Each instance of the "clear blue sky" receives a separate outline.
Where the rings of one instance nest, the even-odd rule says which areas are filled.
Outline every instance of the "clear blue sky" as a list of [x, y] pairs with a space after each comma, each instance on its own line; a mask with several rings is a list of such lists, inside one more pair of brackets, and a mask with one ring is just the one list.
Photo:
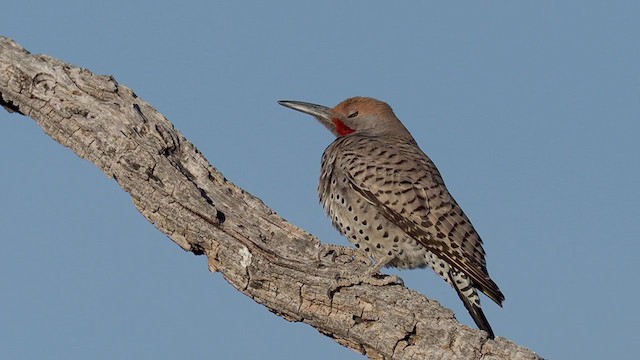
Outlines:
[[[260, 198], [288, 220], [329, 242], [346, 244], [326, 219], [315, 195], [321, 153], [333, 138], [311, 118], [277, 105], [279, 99], [309, 101], [332, 106], [350, 95], [373, 96], [387, 101], [439, 167], [452, 193], [468, 214], [486, 243], [489, 270], [507, 298], [502, 310], [483, 297], [485, 310], [495, 332], [553, 359], [635, 359], [640, 320], [637, 310], [640, 204], [640, 41], [639, 2], [568, 1], [431, 3], [257, 1], [247, 4], [229, 1], [189, 3], [167, 2], [14, 1], [2, 5], [1, 35], [12, 37], [32, 52], [48, 54], [99, 73], [112, 75], [162, 112], [232, 181]], [[302, 324], [288, 323], [233, 289], [219, 274], [208, 273], [206, 259], [184, 252], [137, 213], [127, 194], [95, 167], [47, 137], [31, 119], [0, 111], [0, 241], [0, 359], [205, 359], [292, 359], [363, 358]], [[407, 285], [453, 309], [463, 323], [474, 325], [453, 290], [428, 270], [400, 271]]]

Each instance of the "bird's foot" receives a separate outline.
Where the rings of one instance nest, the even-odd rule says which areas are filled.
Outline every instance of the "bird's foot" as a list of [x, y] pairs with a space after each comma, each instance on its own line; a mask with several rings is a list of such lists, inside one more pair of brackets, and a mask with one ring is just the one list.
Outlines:
[[332, 263], [336, 260], [336, 258], [342, 255], [348, 256], [357, 261], [360, 261], [368, 265], [372, 263], [371, 259], [365, 253], [358, 249], [350, 247], [343, 246], [332, 244], [322, 244], [320, 250], [318, 251], [317, 258], [319, 262], [328, 257]]
[[399, 285], [404, 286], [404, 283], [402, 279], [396, 275], [391, 275], [381, 274], [367, 274], [364, 276], [358, 276], [350, 278], [337, 280], [335, 287], [336, 290], [340, 288], [353, 286], [355, 285], [366, 284], [374, 286]]
[[330, 298], [337, 292], [343, 288], [346, 288], [358, 285], [365, 284], [374, 286], [378, 286], [397, 285], [404, 286], [404, 283], [402, 279], [396, 275], [374, 274], [368, 274], [368, 273], [363, 276], [357, 276], [349, 278], [343, 278], [338, 280], [329, 288], [327, 293]]
[[355, 260], [365, 264], [364, 268], [360, 275], [348, 277], [342, 277], [338, 274], [336, 281], [329, 289], [328, 293], [330, 297], [342, 288], [363, 284], [375, 286], [398, 285], [404, 286], [403, 280], [399, 277], [395, 275], [379, 274], [380, 269], [386, 265], [392, 258], [384, 258], [374, 263], [370, 257], [359, 249], [331, 244], [323, 244], [318, 253], [318, 261], [320, 262], [328, 256], [333, 263], [340, 256], [346, 256], [351, 257], [351, 261]]

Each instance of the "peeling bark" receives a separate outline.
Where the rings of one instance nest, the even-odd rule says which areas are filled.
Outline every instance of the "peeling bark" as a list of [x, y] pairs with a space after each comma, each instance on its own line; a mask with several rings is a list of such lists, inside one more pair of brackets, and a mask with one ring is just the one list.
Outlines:
[[339, 278], [350, 278], [369, 265], [346, 252], [323, 246], [317, 238], [287, 222], [258, 199], [231, 183], [163, 116], [128, 88], [117, 83], [113, 77], [96, 75], [86, 70], [45, 55], [33, 55], [10, 39], [0, 36], [0, 103], [7, 111], [20, 113], [33, 119], [55, 140], [96, 165], [128, 192], [139, 211], [161, 231], [184, 250], [207, 256], [210, 270], [220, 272], [232, 286], [287, 320], [306, 323], [345, 346], [376, 359], [541, 359], [535, 353], [504, 338], [489, 340], [485, 333], [460, 324], [450, 310], [416, 292], [398, 284], [379, 286], [363, 284], [335, 289], [334, 285]]

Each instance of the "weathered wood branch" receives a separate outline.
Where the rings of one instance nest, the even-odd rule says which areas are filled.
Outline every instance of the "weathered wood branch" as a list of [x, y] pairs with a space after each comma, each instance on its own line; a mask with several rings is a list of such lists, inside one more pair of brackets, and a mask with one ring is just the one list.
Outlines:
[[366, 264], [345, 254], [318, 258], [323, 249], [318, 239], [287, 222], [259, 200], [225, 179], [186, 138], [181, 135], [160, 113], [110, 76], [100, 76], [45, 55], [33, 55], [8, 38], [0, 37], [0, 103], [5, 109], [31, 117], [55, 140], [96, 165], [130, 194], [135, 205], [147, 219], [185, 250], [208, 256], [210, 271], [219, 271], [232, 286], [287, 320], [304, 322], [343, 345], [376, 359], [540, 359], [535, 353], [504, 338], [489, 340], [484, 333], [458, 323], [450, 310], [416, 292], [399, 285], [378, 286], [358, 285], [332, 290], [336, 279], [358, 273]]

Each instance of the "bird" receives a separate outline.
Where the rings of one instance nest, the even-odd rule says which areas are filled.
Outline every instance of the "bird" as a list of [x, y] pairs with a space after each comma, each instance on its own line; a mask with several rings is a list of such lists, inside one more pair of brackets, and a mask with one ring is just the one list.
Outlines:
[[323, 152], [318, 190], [320, 201], [335, 228], [368, 257], [375, 261], [365, 276], [372, 276], [384, 267], [411, 269], [429, 267], [453, 287], [479, 329], [486, 331], [491, 339], [496, 337], [481, 307], [477, 289], [501, 307], [505, 298], [498, 286], [488, 274], [482, 240], [466, 215], [447, 189], [440, 173], [431, 159], [421, 150], [416, 141], [387, 103], [370, 97], [351, 97], [332, 108], [307, 102], [282, 100], [278, 104], [313, 116], [337, 138]]

